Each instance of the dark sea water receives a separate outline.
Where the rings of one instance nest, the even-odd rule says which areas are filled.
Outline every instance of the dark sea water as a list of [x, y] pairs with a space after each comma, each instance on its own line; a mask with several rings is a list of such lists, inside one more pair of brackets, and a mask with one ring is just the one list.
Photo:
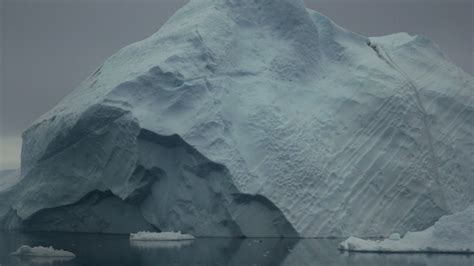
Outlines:
[[[140, 243], [130, 242], [127, 235], [74, 234], [64, 233], [34, 233], [0, 232], [0, 262], [1, 266], [20, 265], [73, 265], [128, 266], [151, 265], [155, 266], [164, 265], [291, 265], [299, 266], [310, 265], [326, 265], [389, 266], [396, 265], [419, 266], [423, 265], [450, 266], [474, 266], [474, 255], [422, 254], [376, 254], [339, 252], [337, 245], [342, 239], [288, 239], [266, 238], [259, 239], [201, 238], [193, 241], [164, 243], [160, 242], [146, 242]], [[36, 259], [19, 259], [9, 254], [24, 244], [34, 246], [38, 245], [49, 246], [74, 252], [78, 257], [68, 261], [61, 261], [50, 258]]]

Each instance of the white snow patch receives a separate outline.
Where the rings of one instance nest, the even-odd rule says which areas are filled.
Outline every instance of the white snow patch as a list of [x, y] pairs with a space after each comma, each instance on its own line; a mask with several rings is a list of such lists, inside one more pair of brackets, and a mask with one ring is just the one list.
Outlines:
[[193, 240], [194, 236], [187, 234], [182, 234], [180, 231], [176, 232], [149, 232], [143, 231], [141, 232], [135, 233], [131, 233], [130, 236], [130, 240], [135, 241], [172, 241], [189, 240]]
[[442, 216], [434, 225], [423, 231], [415, 232], [409, 232], [402, 238], [397, 234], [392, 234], [388, 239], [382, 240], [366, 240], [352, 236], [339, 244], [339, 249], [360, 252], [424, 252], [453, 253], [474, 253], [474, 204], [463, 211], [452, 215]]
[[394, 233], [390, 235], [389, 238], [391, 240], [400, 240], [401, 238], [400, 234], [398, 233]]
[[398, 33], [393, 34], [377, 37], [370, 37], [370, 40], [373, 42], [394, 46], [401, 46], [414, 40], [417, 38], [417, 35], [412, 36], [405, 32], [400, 32]]
[[11, 254], [11, 255], [21, 257], [61, 257], [74, 258], [75, 254], [71, 252], [67, 251], [61, 249], [57, 250], [50, 246], [51, 247], [45, 247], [41, 246], [31, 247], [27, 245], [23, 245], [16, 251]]

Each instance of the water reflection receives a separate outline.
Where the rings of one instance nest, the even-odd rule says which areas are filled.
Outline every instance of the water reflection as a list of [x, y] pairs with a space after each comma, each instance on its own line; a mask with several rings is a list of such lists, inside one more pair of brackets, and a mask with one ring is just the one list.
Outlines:
[[73, 259], [74, 258], [68, 257], [19, 257], [14, 257], [13, 260], [15, 260], [18, 266], [19, 265], [63, 265], [60, 263], [64, 263], [69, 261]]
[[250, 239], [208, 238], [210, 239], [196, 239], [188, 246], [177, 249], [171, 249], [161, 248], [140, 250], [139, 254], [142, 265], [279, 265], [285, 257], [288, 249], [292, 247], [297, 241], [296, 239], [276, 239], [278, 238], [256, 240]]
[[360, 253], [346, 252], [338, 250], [337, 246], [341, 241], [341, 239], [301, 239], [289, 254], [281, 265], [289, 266], [298, 265], [304, 266], [307, 265], [326, 265], [349, 266], [378, 266], [382, 265], [397, 266], [401, 265], [410, 266], [446, 266], [450, 265], [463, 266], [474, 266], [474, 256], [470, 255], [448, 254], [402, 254], [398, 253], [394, 254], [380, 253]]
[[[168, 242], [129, 241], [128, 236], [122, 235], [76, 234], [50, 233], [24, 233], [0, 232], [0, 262], [1, 266], [34, 265], [55, 265], [62, 266], [79, 265], [94, 266], [115, 265], [119, 266], [158, 265], [220, 265], [282, 265], [289, 266], [322, 265], [358, 266], [383, 265], [443, 265], [470, 266], [474, 265], [474, 256], [463, 255], [383, 254], [353, 253], [341, 252], [335, 248], [341, 239], [279, 239], [273, 238], [259, 239], [199, 238], [192, 241]], [[74, 252], [78, 257], [69, 261], [62, 261], [47, 259], [37, 259], [21, 260], [9, 255], [23, 244], [33, 246], [40, 245], [49, 246]]]
[[188, 246], [192, 244], [194, 240], [182, 240], [180, 241], [130, 241], [130, 245], [132, 248], [136, 248], [143, 251], [151, 250], [156, 249], [168, 249], [172, 248], [179, 249], [182, 247]]

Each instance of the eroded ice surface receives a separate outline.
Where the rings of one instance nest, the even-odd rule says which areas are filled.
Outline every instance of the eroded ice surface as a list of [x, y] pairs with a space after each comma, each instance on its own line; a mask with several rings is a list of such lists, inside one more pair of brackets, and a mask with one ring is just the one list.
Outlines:
[[340, 244], [339, 248], [345, 250], [363, 252], [432, 252], [455, 253], [474, 253], [474, 204], [463, 211], [452, 215], [443, 216], [432, 226], [425, 230], [417, 232], [409, 232], [402, 238], [397, 234], [392, 235], [389, 239], [381, 240], [366, 240], [355, 237], [351, 237]]
[[[251, 1], [247, 0], [193, 0], [175, 14], [159, 31], [146, 39], [123, 48], [110, 58], [55, 107], [35, 121], [23, 134], [21, 177], [6, 191], [0, 191], [0, 219], [4, 228], [100, 232], [181, 230], [196, 236], [385, 236], [393, 232], [417, 231], [428, 227], [443, 215], [464, 209], [474, 201], [474, 137], [473, 78], [454, 65], [434, 43], [423, 37], [400, 34], [374, 38], [367, 38], [343, 29], [321, 14], [305, 8], [302, 0]], [[131, 222], [117, 225], [114, 218], [122, 210]], [[56, 224], [46, 217], [58, 217]], [[90, 200], [91, 193], [101, 195]]]

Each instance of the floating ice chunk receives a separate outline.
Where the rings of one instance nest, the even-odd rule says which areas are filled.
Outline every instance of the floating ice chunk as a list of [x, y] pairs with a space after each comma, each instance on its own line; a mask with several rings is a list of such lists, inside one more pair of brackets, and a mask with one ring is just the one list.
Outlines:
[[442, 216], [434, 225], [423, 231], [415, 232], [409, 232], [402, 238], [397, 234], [392, 234], [388, 239], [382, 240], [366, 240], [352, 236], [339, 244], [339, 249], [360, 252], [428, 252], [451, 253], [474, 253], [474, 204], [463, 211], [452, 215]]
[[147, 232], [144, 231], [136, 233], [131, 233], [130, 236], [130, 240], [135, 241], [173, 241], [188, 240], [192, 240], [195, 238], [191, 235], [187, 234], [182, 234], [180, 231], [176, 232]]
[[47, 257], [74, 258], [75, 254], [71, 252], [60, 249], [61, 250], [57, 250], [50, 246], [51, 247], [46, 247], [40, 246], [32, 247], [25, 245], [23, 245], [16, 251], [11, 254], [11, 255], [21, 257]]

